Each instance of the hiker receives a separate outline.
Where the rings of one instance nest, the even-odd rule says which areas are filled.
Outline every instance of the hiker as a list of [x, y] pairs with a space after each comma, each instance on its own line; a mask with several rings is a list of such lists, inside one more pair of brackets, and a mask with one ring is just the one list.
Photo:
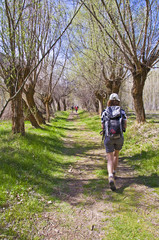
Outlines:
[[78, 106], [75, 106], [75, 108], [76, 114], [78, 110]]
[[74, 107], [72, 106], [71, 108], [73, 113]]
[[126, 114], [124, 110], [120, 108], [120, 101], [119, 97], [116, 93], [112, 93], [109, 98], [107, 105], [107, 108], [103, 111], [101, 119], [102, 124], [102, 128], [105, 136], [104, 140], [104, 144], [106, 149], [107, 157], [107, 163], [108, 177], [109, 185], [112, 191], [116, 191], [115, 180], [115, 175], [118, 163], [119, 153], [119, 152], [122, 148], [124, 141], [123, 132], [126, 131], [127, 122], [126, 118], [127, 120]]

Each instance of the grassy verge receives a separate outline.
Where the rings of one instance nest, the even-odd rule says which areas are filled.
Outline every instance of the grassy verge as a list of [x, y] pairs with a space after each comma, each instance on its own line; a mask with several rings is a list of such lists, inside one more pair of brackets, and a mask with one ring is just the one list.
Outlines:
[[63, 144], [62, 139], [65, 135], [66, 131], [64, 127], [69, 113], [58, 113], [58, 114], [54, 120], [49, 125], [45, 126], [41, 129], [33, 129], [29, 123], [26, 123], [26, 136], [16, 136], [11, 134], [11, 124], [8, 122], [0, 122], [0, 163], [1, 161], [0, 170], [0, 239], [25, 239], [32, 239], [32, 234], [36, 240], [36, 222], [40, 214], [46, 206], [47, 207], [54, 199], [52, 196], [52, 191], [53, 187], [62, 185], [63, 183], [64, 173], [65, 169], [69, 167], [70, 161], [68, 160], [63, 163]]
[[125, 143], [122, 151], [122, 155], [128, 163], [132, 166], [139, 176], [139, 182], [141, 179], [144, 183], [144, 184], [150, 187], [153, 187], [158, 194], [159, 192], [159, 138], [159, 122], [158, 118], [153, 117], [155, 116], [148, 115], [148, 118], [146, 123], [142, 125], [140, 125], [136, 124], [133, 120], [129, 119], [128, 120], [129, 123], [127, 131], [125, 135]]
[[[137, 124], [134, 119], [133, 115], [128, 117], [128, 125], [126, 133], [124, 133], [124, 138], [125, 140], [123, 148], [120, 154], [121, 158], [129, 164], [136, 171], [139, 176], [140, 181], [140, 177], [148, 186], [154, 187], [159, 194], [159, 135], [159, 124], [158, 115], [154, 115], [149, 114], [147, 117], [147, 122], [142, 125]], [[88, 130], [92, 130], [94, 132], [99, 133], [101, 129], [100, 124], [100, 117], [96, 115], [89, 116], [87, 112], [81, 112], [80, 117], [81, 121], [86, 124]]]
[[[125, 141], [124, 146], [120, 154], [120, 159], [133, 168], [136, 176], [128, 176], [124, 186], [121, 189], [114, 193], [107, 192], [107, 196], [108, 200], [105, 200], [105, 204], [109, 206], [107, 210], [105, 210], [105, 216], [107, 216], [103, 221], [105, 226], [104, 229], [106, 233], [104, 240], [110, 239], [114, 240], [119, 239], [138, 239], [143, 240], [158, 239], [159, 233], [155, 226], [158, 226], [159, 220], [158, 204], [157, 202], [159, 191], [159, 123], [158, 116], [148, 114], [146, 124], [140, 125], [136, 124], [135, 120], [133, 115], [128, 117], [128, 126], [127, 130], [124, 134]], [[81, 115], [81, 119], [86, 125], [88, 129], [99, 134], [100, 128], [100, 124], [99, 117], [95, 115], [91, 116], [84, 112]], [[99, 197], [102, 189], [103, 177], [107, 175], [107, 172], [103, 170], [99, 170], [96, 173], [100, 179], [100, 186], [97, 186], [96, 182], [90, 182], [86, 188], [86, 192], [97, 192]]]

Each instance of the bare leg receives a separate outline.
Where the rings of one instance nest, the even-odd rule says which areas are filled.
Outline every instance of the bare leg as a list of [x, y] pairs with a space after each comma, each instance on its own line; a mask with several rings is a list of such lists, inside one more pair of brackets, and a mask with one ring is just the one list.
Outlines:
[[115, 150], [113, 153], [113, 158], [114, 156], [113, 161], [113, 171], [116, 171], [118, 164], [119, 154], [119, 150]]
[[107, 154], [107, 159], [108, 157], [107, 162], [107, 167], [109, 177], [111, 175], [113, 175], [114, 165], [114, 153], [112, 152], [108, 153]]
[[116, 190], [115, 181], [113, 176], [114, 164], [114, 152], [110, 152], [112, 153], [107, 153], [107, 159], [108, 157], [107, 162], [107, 167], [109, 178], [108, 176], [109, 184], [109, 185], [112, 191], [115, 191]]

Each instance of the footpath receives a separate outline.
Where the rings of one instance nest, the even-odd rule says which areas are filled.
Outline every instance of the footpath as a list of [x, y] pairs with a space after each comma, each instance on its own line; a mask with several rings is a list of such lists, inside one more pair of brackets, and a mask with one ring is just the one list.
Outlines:
[[159, 209], [159, 196], [151, 189], [141, 183], [133, 170], [127, 164], [124, 159], [120, 158], [116, 181], [117, 191], [113, 192], [109, 189], [106, 170], [106, 156], [104, 147], [101, 144], [101, 136], [95, 133], [89, 132], [84, 123], [79, 122], [78, 114], [71, 113], [68, 119], [67, 129], [68, 133], [67, 138], [62, 139], [64, 140], [63, 158], [73, 158], [75, 162], [70, 165], [65, 174], [65, 183], [63, 187], [53, 189], [53, 195], [60, 199], [51, 206], [49, 211], [44, 213], [42, 217], [42, 222], [38, 225], [40, 239], [51, 240], [86, 240], [137, 239], [159, 239], [159, 213], [157, 209]]

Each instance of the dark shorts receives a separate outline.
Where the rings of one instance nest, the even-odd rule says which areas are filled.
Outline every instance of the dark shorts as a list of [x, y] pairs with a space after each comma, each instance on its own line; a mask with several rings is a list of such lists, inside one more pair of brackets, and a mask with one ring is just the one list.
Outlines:
[[114, 150], [121, 150], [124, 142], [124, 139], [122, 135], [121, 137], [117, 139], [113, 139], [113, 140], [108, 137], [105, 138], [104, 143], [106, 150], [107, 153], [112, 152], [114, 152]]

